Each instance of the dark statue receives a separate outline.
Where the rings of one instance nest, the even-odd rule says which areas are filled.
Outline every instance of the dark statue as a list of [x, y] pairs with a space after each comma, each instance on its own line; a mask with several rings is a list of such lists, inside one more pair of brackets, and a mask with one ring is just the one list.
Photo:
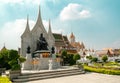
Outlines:
[[55, 52], [55, 48], [53, 46], [51, 49], [51, 53], [54, 54]]
[[29, 45], [27, 48], [27, 53], [29, 54], [30, 53], [30, 49], [31, 49]]
[[48, 44], [43, 36], [43, 34], [41, 32], [39, 39], [38, 41], [37, 39], [37, 49], [35, 50], [48, 50], [48, 46], [47, 48]]

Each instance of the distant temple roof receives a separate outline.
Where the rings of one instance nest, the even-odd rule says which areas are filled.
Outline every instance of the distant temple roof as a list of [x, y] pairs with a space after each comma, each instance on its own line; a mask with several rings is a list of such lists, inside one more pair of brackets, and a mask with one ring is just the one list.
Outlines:
[[65, 45], [62, 34], [53, 33], [53, 37], [55, 38], [55, 45], [58, 46], [65, 46]]
[[104, 55], [109, 55], [107, 56], [112, 57], [114, 54], [115, 53], [111, 50], [99, 50], [95, 52], [97, 53], [96, 54], [100, 56], [98, 57], [102, 57]]
[[62, 35], [63, 34], [53, 33], [53, 35], [56, 41], [58, 41], [63, 40]]
[[70, 36], [70, 38], [75, 38], [74, 33], [73, 35], [73, 31]]
[[1, 51], [6, 50], [7, 50], [5, 46], [5, 44], [2, 49], [1, 50]]

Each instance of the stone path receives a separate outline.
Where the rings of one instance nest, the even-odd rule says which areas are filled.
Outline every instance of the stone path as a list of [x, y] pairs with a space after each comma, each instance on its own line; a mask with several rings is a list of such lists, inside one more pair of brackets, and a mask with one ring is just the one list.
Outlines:
[[86, 73], [86, 74], [71, 76], [56, 78], [42, 80], [40, 80], [28, 82], [25, 83], [120, 83], [120, 76], [114, 75], [99, 74], [97, 73]]

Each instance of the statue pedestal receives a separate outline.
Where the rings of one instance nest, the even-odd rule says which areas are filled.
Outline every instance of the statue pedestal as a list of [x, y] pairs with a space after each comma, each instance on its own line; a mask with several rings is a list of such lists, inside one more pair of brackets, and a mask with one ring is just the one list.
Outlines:
[[51, 58], [49, 61], [49, 70], [52, 70], [53, 68], [53, 63], [51, 62], [53, 62]]
[[55, 59], [56, 59], [56, 55], [54, 54], [52, 54], [52, 58]]
[[23, 70], [31, 70], [32, 68], [32, 58], [31, 54], [26, 54], [26, 60], [23, 64], [23, 67], [22, 65]]

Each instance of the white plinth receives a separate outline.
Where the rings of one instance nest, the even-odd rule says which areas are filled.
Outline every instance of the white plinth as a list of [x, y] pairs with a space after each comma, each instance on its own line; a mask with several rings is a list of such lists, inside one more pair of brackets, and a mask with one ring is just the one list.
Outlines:
[[53, 69], [52, 65], [53, 67], [53, 63], [51, 62], [53, 62], [51, 58], [49, 61], [49, 70], [52, 70]]
[[22, 65], [23, 70], [31, 70], [32, 68], [32, 58], [31, 54], [26, 54], [26, 60], [23, 64], [23, 67]]

